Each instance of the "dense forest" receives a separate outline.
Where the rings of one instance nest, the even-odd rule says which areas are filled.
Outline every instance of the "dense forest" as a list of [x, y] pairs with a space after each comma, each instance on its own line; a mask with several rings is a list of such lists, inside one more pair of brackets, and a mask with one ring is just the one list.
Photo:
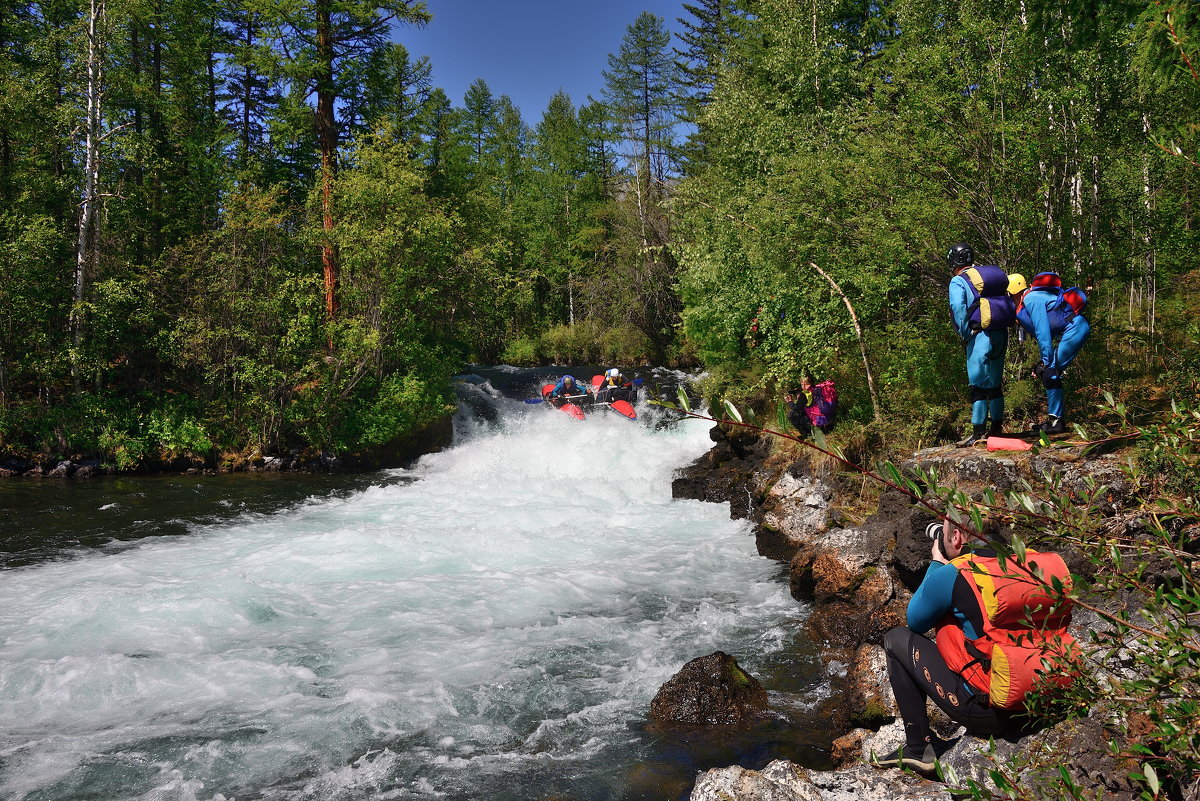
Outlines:
[[[1154, 2], [796, 2], [792, 0], [702, 0], [682, 4], [675, 37], [663, 19], [643, 12], [612, 47], [601, 98], [556, 95], [534, 120], [479, 78], [458, 103], [431, 82], [432, 65], [401, 45], [437, 12], [416, 1], [46, 0], [0, 6], [0, 252], [8, 272], [0, 290], [0, 451], [31, 457], [97, 454], [125, 469], [159, 456], [266, 453], [294, 447], [343, 452], [379, 445], [445, 416], [451, 377], [469, 362], [666, 363], [706, 367], [709, 393], [770, 401], [804, 369], [837, 378], [847, 418], [869, 428], [900, 420], [915, 437], [935, 436], [962, 423], [967, 395], [959, 343], [947, 323], [945, 249], [968, 240], [984, 260], [1030, 275], [1048, 269], [1089, 290], [1093, 335], [1069, 381], [1086, 397], [1102, 388], [1146, 403], [1196, 395], [1200, 380], [1199, 234], [1200, 10]], [[1040, 395], [1027, 380], [1009, 390], [1013, 415], [1033, 414]], [[1010, 377], [1023, 376], [1034, 352], [1010, 348]]]

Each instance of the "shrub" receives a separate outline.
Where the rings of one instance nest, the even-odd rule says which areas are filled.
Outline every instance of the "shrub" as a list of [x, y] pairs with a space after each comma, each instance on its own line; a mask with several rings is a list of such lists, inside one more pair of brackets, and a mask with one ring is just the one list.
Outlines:
[[523, 336], [506, 344], [501, 355], [501, 361], [506, 364], [521, 366], [532, 366], [540, 362], [538, 342], [528, 337]]

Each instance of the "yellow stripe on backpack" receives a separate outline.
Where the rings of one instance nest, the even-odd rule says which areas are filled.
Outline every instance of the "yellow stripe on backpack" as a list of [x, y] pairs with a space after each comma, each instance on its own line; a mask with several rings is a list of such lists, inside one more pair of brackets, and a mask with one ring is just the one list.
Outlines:
[[989, 330], [992, 321], [991, 302], [987, 297], [981, 297], [979, 301], [980, 328], [984, 330]]
[[977, 268], [972, 267], [966, 270], [962, 273], [972, 285], [978, 293], [982, 293], [985, 286], [984, 278]]

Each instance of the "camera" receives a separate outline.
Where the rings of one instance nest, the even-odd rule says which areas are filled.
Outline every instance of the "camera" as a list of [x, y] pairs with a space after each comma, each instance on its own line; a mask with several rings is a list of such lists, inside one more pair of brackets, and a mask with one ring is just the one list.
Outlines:
[[939, 520], [927, 525], [925, 531], [926, 536], [932, 541], [937, 541], [940, 552], [945, 556], [946, 550], [945, 542], [943, 538], [943, 522]]

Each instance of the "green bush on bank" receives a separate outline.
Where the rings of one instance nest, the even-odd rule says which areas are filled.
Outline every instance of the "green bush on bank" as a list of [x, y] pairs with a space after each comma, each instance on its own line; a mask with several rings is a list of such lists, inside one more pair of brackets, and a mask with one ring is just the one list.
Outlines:
[[573, 325], [565, 324], [553, 326], [538, 336], [521, 336], [507, 343], [501, 354], [501, 361], [510, 365], [529, 366], [545, 363], [564, 364], [610, 364], [631, 365], [652, 363], [653, 347], [648, 337], [634, 326], [627, 324], [608, 325], [593, 316], [578, 321]]

